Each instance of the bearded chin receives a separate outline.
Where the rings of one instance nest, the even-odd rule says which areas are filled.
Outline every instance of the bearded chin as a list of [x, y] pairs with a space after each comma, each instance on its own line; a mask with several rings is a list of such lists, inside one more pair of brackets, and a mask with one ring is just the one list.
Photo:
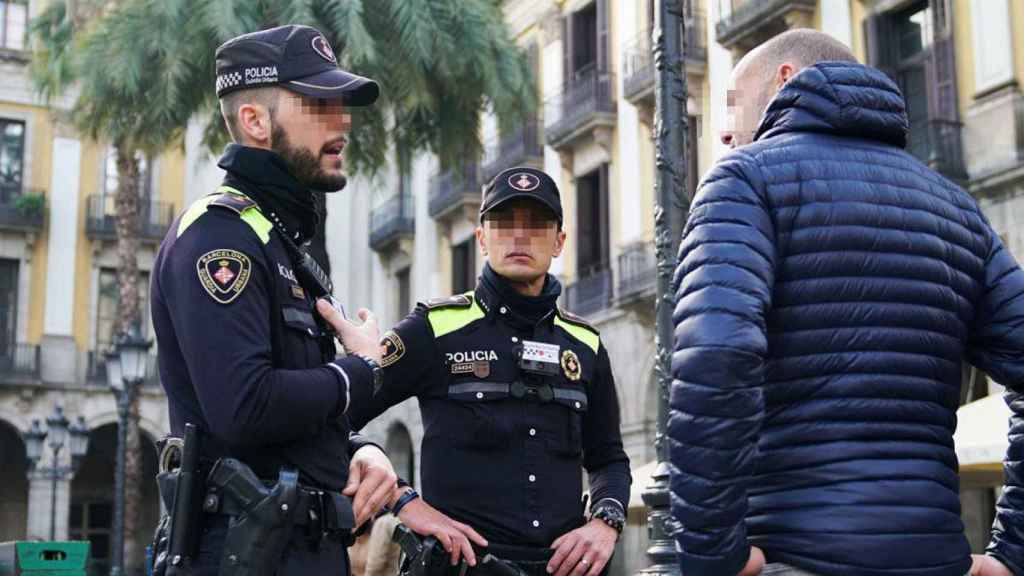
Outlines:
[[343, 172], [332, 176], [322, 169], [319, 156], [305, 149], [300, 149], [292, 146], [286, 134], [282, 128], [275, 126], [272, 130], [272, 150], [282, 157], [290, 172], [301, 184], [309, 189], [320, 192], [336, 192], [342, 190], [347, 184], [347, 177]]

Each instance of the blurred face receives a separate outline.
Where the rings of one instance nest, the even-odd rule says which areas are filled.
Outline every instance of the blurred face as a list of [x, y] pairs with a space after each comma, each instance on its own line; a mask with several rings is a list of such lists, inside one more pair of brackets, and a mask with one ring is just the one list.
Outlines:
[[313, 98], [282, 90], [273, 123], [270, 148], [284, 158], [293, 176], [308, 188], [324, 191], [335, 191], [343, 188], [348, 183], [342, 155], [351, 127], [351, 117], [345, 110], [340, 100], [330, 100]]
[[745, 145], [752, 142], [763, 112], [771, 98], [770, 86], [761, 81], [761, 75], [742, 62], [733, 70], [727, 95], [727, 129], [721, 136], [722, 143], [731, 148]]
[[560, 254], [564, 245], [565, 233], [559, 229], [557, 220], [553, 212], [540, 202], [524, 199], [515, 199], [487, 212], [482, 225], [476, 232], [480, 247], [492, 268], [500, 275], [514, 282], [531, 283], [542, 281], [549, 269], [552, 259]]

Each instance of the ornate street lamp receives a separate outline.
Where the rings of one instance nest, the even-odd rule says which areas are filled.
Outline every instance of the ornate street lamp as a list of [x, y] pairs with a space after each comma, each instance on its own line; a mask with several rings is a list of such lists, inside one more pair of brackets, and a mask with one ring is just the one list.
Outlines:
[[130, 408], [139, 386], [145, 379], [148, 350], [153, 342], [142, 337], [138, 324], [133, 324], [128, 331], [120, 335], [114, 351], [106, 354], [106, 367], [109, 385], [116, 398], [118, 411], [118, 444], [115, 477], [114, 546], [112, 554], [111, 576], [121, 576], [123, 569], [125, 492], [125, 466], [126, 434]]
[[647, 553], [651, 565], [641, 572], [648, 575], [662, 574], [679, 575], [674, 536], [677, 526], [671, 514], [669, 486], [669, 455], [666, 435], [668, 414], [668, 394], [672, 380], [670, 363], [674, 330], [672, 316], [675, 300], [672, 288], [672, 281], [683, 224], [689, 211], [689, 201], [685, 189], [687, 162], [687, 90], [683, 46], [684, 0], [660, 0], [658, 18], [652, 43], [656, 72], [655, 140], [657, 177], [655, 199], [655, 243], [658, 275], [656, 298], [656, 372], [658, 384], [658, 413], [656, 447], [658, 463], [652, 478], [654, 482], [642, 493], [643, 500], [648, 509], [648, 528], [650, 543]]
[[[53, 414], [46, 418], [47, 430], [41, 428], [39, 420], [34, 420], [31, 428], [25, 435], [26, 453], [30, 469], [51, 480], [51, 507], [50, 540], [56, 540], [57, 481], [63, 478], [73, 476], [88, 450], [89, 432], [81, 415], [72, 425], [65, 415], [61, 406], [56, 405]], [[53, 454], [50, 466], [40, 466], [44, 451], [44, 442], [49, 446]], [[60, 453], [66, 444], [69, 448], [70, 458], [70, 466], [62, 466], [60, 462]]]

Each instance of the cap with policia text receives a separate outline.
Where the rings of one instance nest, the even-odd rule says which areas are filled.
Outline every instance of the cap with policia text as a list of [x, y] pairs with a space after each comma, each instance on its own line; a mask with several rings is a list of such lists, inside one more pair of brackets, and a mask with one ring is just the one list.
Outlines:
[[270, 85], [279, 85], [293, 92], [317, 98], [339, 99], [351, 106], [363, 106], [373, 104], [378, 98], [380, 89], [375, 81], [342, 70], [331, 47], [323, 35], [314, 28], [300, 25], [288, 25], [241, 35], [226, 42], [216, 49], [216, 90], [218, 98], [237, 90]]
[[530, 198], [542, 203], [553, 211], [560, 225], [563, 221], [563, 215], [558, 188], [553, 179], [544, 172], [533, 168], [523, 167], [514, 167], [503, 171], [493, 178], [484, 189], [480, 212], [481, 221], [485, 213], [514, 198]]

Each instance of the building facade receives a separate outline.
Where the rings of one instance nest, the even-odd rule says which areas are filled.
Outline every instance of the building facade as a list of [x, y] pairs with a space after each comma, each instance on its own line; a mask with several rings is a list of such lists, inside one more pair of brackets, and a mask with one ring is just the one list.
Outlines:
[[[0, 541], [49, 539], [52, 530], [57, 539], [88, 539], [93, 543], [91, 574], [109, 574], [117, 420], [115, 400], [107, 385], [104, 354], [110, 348], [118, 305], [114, 197], [118, 176], [112, 147], [83, 137], [61, 118], [71, 103], [71, 94], [48, 105], [36, 93], [28, 75], [29, 47], [26, 35], [29, 19], [41, 11], [40, 1], [0, 0], [0, 462]], [[142, 158], [139, 253], [140, 287], [146, 332], [152, 337], [148, 308], [148, 277], [159, 241], [183, 204], [188, 162], [183, 153], [171, 152], [155, 158]], [[29, 467], [23, 437], [37, 419], [46, 429], [46, 419], [58, 404], [72, 421], [81, 416], [90, 432], [89, 450], [74, 474], [60, 474], [55, 484], [46, 469], [52, 465], [53, 453], [47, 445], [36, 469]], [[168, 431], [166, 402], [156, 376], [156, 358], [152, 355], [141, 391], [141, 421], [143, 456], [142, 516], [136, 542], [147, 544], [160, 513], [155, 484], [156, 456], [153, 442]], [[126, 565], [135, 574], [142, 569], [143, 548], [130, 549]], [[67, 445], [60, 453], [60, 465], [69, 465]]]

